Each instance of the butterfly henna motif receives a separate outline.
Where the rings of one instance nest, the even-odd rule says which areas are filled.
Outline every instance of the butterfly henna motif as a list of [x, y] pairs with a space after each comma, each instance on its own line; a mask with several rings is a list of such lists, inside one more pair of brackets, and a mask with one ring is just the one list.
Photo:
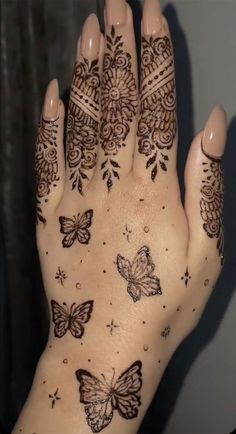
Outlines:
[[144, 245], [137, 253], [132, 263], [130, 261], [119, 254], [117, 257], [117, 265], [118, 271], [121, 275], [128, 283], [127, 291], [132, 298], [135, 303], [140, 300], [142, 295], [145, 296], [151, 296], [159, 294], [162, 294], [162, 291], [159, 278], [153, 274], [155, 266], [151, 258], [149, 248]]
[[84, 214], [75, 216], [73, 218], [63, 217], [64, 216], [59, 217], [60, 227], [60, 232], [66, 236], [62, 239], [62, 244], [64, 248], [68, 248], [72, 246], [77, 238], [78, 243], [84, 244], [88, 244], [90, 240], [91, 236], [89, 229], [91, 227], [93, 215], [93, 210], [87, 210]]
[[77, 379], [80, 384], [79, 390], [80, 394], [80, 401], [84, 406], [87, 422], [93, 433], [97, 433], [101, 431], [111, 423], [114, 411], [117, 410], [120, 416], [126, 419], [132, 419], [138, 417], [138, 410], [141, 403], [141, 399], [139, 393], [142, 386], [142, 365], [141, 361], [136, 361], [114, 381], [115, 371], [113, 368], [113, 375], [111, 382], [107, 382], [105, 375], [103, 373], [102, 376], [103, 380], [98, 379], [88, 371], [81, 369], [77, 370], [75, 374]]
[[69, 309], [68, 305], [65, 302], [61, 305], [54, 300], [51, 300], [52, 315], [52, 319], [55, 326], [54, 329], [54, 334], [56, 338], [61, 338], [69, 331], [74, 338], [80, 339], [84, 334], [84, 327], [83, 325], [89, 321], [93, 310], [94, 301], [88, 301], [78, 305], [74, 302]]

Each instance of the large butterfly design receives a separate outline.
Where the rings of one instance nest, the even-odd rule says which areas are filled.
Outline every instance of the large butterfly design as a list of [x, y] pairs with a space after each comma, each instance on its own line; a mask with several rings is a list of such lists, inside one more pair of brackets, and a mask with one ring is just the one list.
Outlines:
[[88, 371], [81, 369], [77, 370], [75, 374], [80, 384], [80, 402], [84, 405], [87, 422], [93, 433], [98, 433], [108, 426], [112, 420], [114, 410], [117, 410], [120, 416], [126, 419], [132, 419], [138, 417], [138, 409], [141, 404], [141, 400], [138, 393], [142, 386], [142, 373], [141, 371], [142, 365], [141, 361], [136, 361], [125, 371], [114, 382], [115, 370], [113, 370], [113, 377], [110, 384], [106, 381], [106, 378], [102, 373], [103, 381], [94, 376]]
[[162, 294], [162, 291], [159, 278], [153, 274], [155, 266], [151, 258], [149, 249], [147, 246], [143, 246], [137, 253], [132, 263], [130, 261], [119, 254], [117, 257], [117, 266], [118, 270], [121, 275], [128, 283], [127, 291], [132, 298], [135, 303], [140, 300], [142, 295], [147, 296], [152, 296], [158, 294]]
[[84, 328], [83, 324], [87, 323], [90, 319], [93, 308], [94, 301], [87, 301], [83, 303], [78, 305], [75, 303], [71, 304], [70, 310], [65, 302], [61, 305], [54, 300], [51, 300], [52, 313], [52, 317], [54, 325], [54, 333], [55, 337], [61, 338], [67, 333], [68, 329], [74, 338], [81, 338], [84, 334]]
[[72, 246], [76, 239], [77, 239], [79, 243], [84, 244], [88, 244], [91, 237], [91, 235], [88, 229], [89, 229], [92, 223], [93, 214], [93, 210], [89, 209], [84, 214], [75, 216], [71, 218], [61, 216], [59, 217], [60, 227], [60, 233], [67, 235], [62, 239], [62, 244], [64, 248], [68, 248]]

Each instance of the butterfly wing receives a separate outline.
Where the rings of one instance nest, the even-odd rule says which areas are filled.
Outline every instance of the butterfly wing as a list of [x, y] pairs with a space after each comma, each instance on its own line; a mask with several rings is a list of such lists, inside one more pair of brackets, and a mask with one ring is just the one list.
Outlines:
[[63, 239], [62, 243], [64, 248], [68, 248], [72, 246], [76, 238], [76, 231], [75, 220], [65, 217], [61, 216], [59, 217], [60, 227], [60, 231], [61, 233], [66, 235]]
[[147, 246], [143, 246], [137, 253], [137, 254], [132, 264], [131, 275], [133, 280], [138, 280], [147, 275], [149, 275], [154, 271], [155, 267], [155, 266], [151, 258], [149, 249]]
[[55, 300], [51, 300], [52, 315], [52, 319], [55, 326], [54, 329], [54, 335], [59, 338], [63, 337], [66, 333], [68, 329], [69, 321], [69, 316], [68, 312], [64, 307], [59, 305]]
[[118, 270], [122, 277], [128, 281], [130, 280], [131, 264], [129, 260], [124, 258], [123, 256], [119, 255], [117, 257], [117, 266]]
[[85, 405], [85, 410], [86, 418], [87, 422], [91, 429], [93, 433], [97, 433], [101, 431], [110, 424], [113, 416], [113, 412], [112, 401], [110, 394], [110, 390], [108, 386], [94, 376], [89, 372], [85, 370], [80, 369], [76, 371], [76, 377], [80, 384], [79, 390], [80, 392], [80, 402]]
[[88, 229], [91, 226], [92, 222], [93, 214], [93, 210], [89, 209], [91, 210], [86, 211], [80, 218], [77, 224], [77, 230], [76, 234], [78, 241], [82, 244], [88, 244], [91, 237], [91, 235]]
[[115, 406], [121, 416], [126, 419], [132, 419], [138, 416], [138, 409], [141, 404], [141, 399], [138, 393], [141, 389], [142, 385], [142, 373], [141, 371], [142, 365], [141, 361], [135, 361], [126, 371], [120, 375], [115, 384], [114, 390]]
[[84, 324], [88, 322], [91, 316], [91, 315], [93, 308], [93, 301], [88, 301], [78, 305], [76, 305], [72, 307], [70, 316], [71, 316], [70, 322], [69, 329], [72, 335], [76, 338], [80, 338], [83, 336], [84, 332], [84, 328], [82, 324]]

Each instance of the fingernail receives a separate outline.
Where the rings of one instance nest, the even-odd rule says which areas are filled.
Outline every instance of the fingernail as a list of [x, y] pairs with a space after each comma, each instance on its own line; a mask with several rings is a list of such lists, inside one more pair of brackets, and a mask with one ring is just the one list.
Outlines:
[[56, 118], [58, 114], [59, 98], [59, 92], [58, 81], [54, 78], [48, 85], [45, 97], [43, 111], [43, 116], [45, 119], [52, 120]]
[[114, 25], [114, 26], [119, 25], [125, 24], [127, 19], [127, 5], [125, 0], [106, 0], [106, 18], [107, 24], [111, 26]]
[[96, 15], [94, 14], [90, 14], [92, 15], [89, 15], [84, 24], [82, 32], [81, 43], [81, 55], [85, 58], [89, 60], [93, 60], [97, 58], [99, 54], [100, 36], [100, 27], [98, 19]]
[[162, 14], [159, 0], [145, 0], [144, 4], [142, 26], [143, 34], [148, 36], [160, 33], [162, 29]]
[[218, 104], [213, 110], [205, 126], [202, 144], [204, 152], [208, 155], [216, 158], [220, 158], [224, 153], [226, 143], [227, 133], [227, 117], [225, 112], [222, 106]]

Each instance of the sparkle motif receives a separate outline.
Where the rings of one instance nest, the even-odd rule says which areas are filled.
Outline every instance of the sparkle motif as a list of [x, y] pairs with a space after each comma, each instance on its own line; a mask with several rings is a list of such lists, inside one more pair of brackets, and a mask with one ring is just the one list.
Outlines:
[[52, 394], [50, 394], [48, 395], [51, 400], [52, 400], [51, 404], [51, 408], [53, 409], [57, 401], [61, 399], [58, 395], [58, 387], [57, 389], [52, 396]]
[[114, 320], [112, 319], [111, 323], [106, 325], [106, 327], [110, 329], [110, 334], [113, 335], [113, 333], [114, 329], [119, 327], [119, 325], [115, 324]]
[[170, 326], [166, 326], [168, 327], [165, 327], [163, 331], [162, 330], [161, 335], [165, 340], [170, 334]]
[[183, 276], [182, 275], [181, 280], [184, 280], [186, 288], [188, 286], [189, 280], [191, 280], [192, 277], [189, 273], [188, 267], [187, 267], [185, 272]]
[[129, 228], [127, 224], [125, 225], [125, 229], [123, 233], [123, 236], [126, 237], [127, 241], [130, 242], [130, 235], [132, 234], [132, 230]]
[[64, 281], [67, 277], [66, 273], [62, 270], [60, 269], [62, 268], [58, 267], [58, 270], [55, 276], [55, 278], [58, 282], [59, 283], [63, 286], [64, 286]]

